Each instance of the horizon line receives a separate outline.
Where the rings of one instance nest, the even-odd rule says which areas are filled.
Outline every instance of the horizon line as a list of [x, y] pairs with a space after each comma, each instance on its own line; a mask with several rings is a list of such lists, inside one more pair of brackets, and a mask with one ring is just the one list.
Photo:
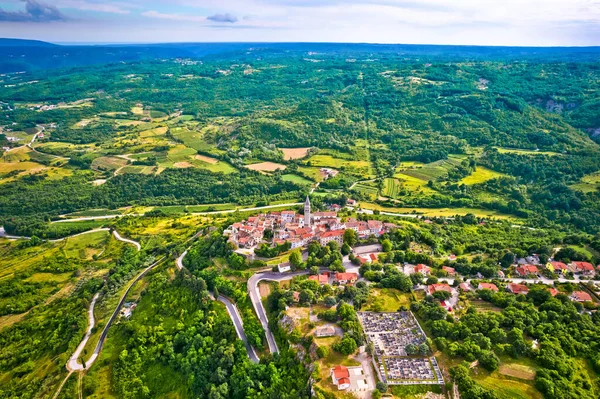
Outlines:
[[133, 41], [115, 42], [77, 42], [51, 41], [13, 37], [1, 37], [0, 40], [12, 40], [35, 41], [62, 46], [100, 46], [131, 45], [165, 45], [188, 44], [291, 44], [327, 44], [350, 45], [400, 46], [432, 46], [455, 47], [473, 47], [484, 48], [488, 47], [503, 48], [575, 48], [581, 49], [590, 48], [600, 48], [600, 45], [510, 45], [488, 44], [490, 45], [474, 44], [429, 43], [400, 43], [364, 42], [320, 41], [189, 41], [147, 42], [143, 41], [137, 42]]

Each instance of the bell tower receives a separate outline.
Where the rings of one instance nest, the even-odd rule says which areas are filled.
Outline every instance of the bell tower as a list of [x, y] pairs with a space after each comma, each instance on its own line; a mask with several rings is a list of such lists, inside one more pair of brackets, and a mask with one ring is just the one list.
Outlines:
[[306, 227], [310, 227], [311, 225], [311, 206], [310, 201], [308, 196], [307, 195], [304, 205], [304, 226]]

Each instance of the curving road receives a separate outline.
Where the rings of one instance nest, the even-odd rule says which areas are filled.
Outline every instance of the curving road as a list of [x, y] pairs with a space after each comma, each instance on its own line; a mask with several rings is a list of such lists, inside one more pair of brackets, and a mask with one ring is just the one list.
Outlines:
[[[83, 235], [103, 231], [110, 231], [110, 228], [96, 228], [83, 232], [57, 239], [47, 240], [50, 242], [60, 242], [65, 240], [69, 238], [77, 237]], [[113, 234], [116, 239], [120, 241], [134, 245], [138, 251], [141, 251], [141, 246], [139, 242], [129, 239], [123, 237], [115, 230], [113, 230]], [[8, 235], [5, 230], [1, 225], [0, 228], [0, 238], [15, 239], [19, 239], [30, 240], [32, 237], [22, 236], [16, 236]]]
[[[246, 347], [249, 359], [255, 363], [259, 363], [260, 360], [254, 347], [249, 344], [243, 326], [243, 321], [238, 309], [229, 299], [219, 294], [217, 300], [224, 304], [231, 319], [239, 339], [242, 340]], [[183, 259], [187, 254], [189, 249], [188, 247], [176, 260], [176, 265], [180, 271], [184, 268], [183, 263]], [[214, 300], [214, 295], [210, 294], [211, 298]], [[199, 235], [198, 233], [195, 237]]]
[[[294, 203], [290, 203], [271, 205], [258, 207], [240, 208], [216, 211], [198, 212], [190, 212], [189, 215], [211, 215], [226, 214], [238, 212], [246, 212], [270, 209], [282, 207], [290, 207], [302, 205], [303, 203], [298, 202]], [[52, 223], [62, 223], [69, 222], [88, 221], [108, 219], [131, 216], [132, 217], [140, 217], [145, 215], [143, 214], [134, 213], [132, 214], [119, 214], [96, 216], [87, 216], [68, 218], [68, 215], [60, 215], [61, 219], [50, 222]]]
[[277, 282], [290, 279], [296, 276], [308, 274], [308, 269], [291, 273], [287, 273], [283, 274], [274, 272], [257, 273], [250, 277], [247, 283], [247, 290], [257, 315], [264, 329], [269, 349], [271, 353], [277, 353], [279, 352], [277, 344], [268, 324], [268, 318], [262, 302], [258, 287], [259, 281], [266, 281]]
[[85, 368], [79, 361], [80, 356], [92, 333], [92, 329], [95, 327], [94, 308], [99, 295], [97, 292], [93, 297], [88, 312], [88, 328], [85, 335], [83, 339], [77, 348], [68, 361], [66, 365], [67, 368], [70, 372], [83, 370]]

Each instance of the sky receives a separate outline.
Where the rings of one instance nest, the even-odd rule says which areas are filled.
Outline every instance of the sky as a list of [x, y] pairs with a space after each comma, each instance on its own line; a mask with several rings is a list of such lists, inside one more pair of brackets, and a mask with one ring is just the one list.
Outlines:
[[0, 37], [33, 39], [61, 43], [153, 43], [176, 42], [343, 42], [535, 46], [583, 46], [600, 45], [600, 0], [103, 0], [0, 0]]

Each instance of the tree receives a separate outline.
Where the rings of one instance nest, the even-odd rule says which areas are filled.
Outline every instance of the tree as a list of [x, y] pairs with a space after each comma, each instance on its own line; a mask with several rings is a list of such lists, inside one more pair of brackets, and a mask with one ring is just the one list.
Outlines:
[[349, 355], [355, 352], [358, 347], [355, 339], [347, 335], [343, 338], [332, 346], [334, 350], [344, 355]]
[[392, 242], [388, 239], [384, 239], [381, 244], [382, 246], [382, 251], [387, 253], [391, 251], [393, 247]]
[[423, 355], [424, 356], [428, 355], [430, 353], [430, 349], [428, 345], [425, 343], [423, 343], [419, 345], [418, 350], [419, 354]]
[[349, 244], [348, 244], [344, 242], [342, 248], [341, 247], [341, 252], [343, 255], [347, 255], [351, 254], [352, 250], [352, 249]]
[[494, 352], [487, 350], [482, 350], [479, 355], [478, 359], [481, 366], [490, 371], [494, 371], [498, 369], [500, 363], [499, 359]]
[[408, 356], [409, 355], [415, 355], [418, 353], [419, 349], [417, 345], [413, 344], [408, 344], [407, 346], [406, 344], [405, 350]]
[[423, 278], [424, 278], [423, 274], [419, 273], [412, 273], [414, 274], [410, 274], [409, 276], [414, 286], [415, 285], [419, 285], [423, 283]]
[[299, 299], [301, 303], [305, 303], [307, 304], [314, 303], [316, 298], [314, 292], [308, 289], [305, 289], [300, 292]]
[[380, 381], [376, 383], [376, 388], [379, 392], [383, 393], [387, 392], [388, 388], [387, 384], [381, 381]]
[[329, 354], [329, 348], [325, 346], [319, 346], [316, 351], [317, 356], [320, 358], [324, 358], [328, 356]]
[[292, 266], [294, 266], [297, 270], [302, 265], [303, 259], [302, 261], [302, 256], [299, 250], [296, 250], [292, 251], [289, 257], [289, 261]]
[[358, 237], [356, 231], [351, 229], [346, 229], [344, 232], [343, 238], [343, 242], [351, 247], [354, 247], [358, 241]]

